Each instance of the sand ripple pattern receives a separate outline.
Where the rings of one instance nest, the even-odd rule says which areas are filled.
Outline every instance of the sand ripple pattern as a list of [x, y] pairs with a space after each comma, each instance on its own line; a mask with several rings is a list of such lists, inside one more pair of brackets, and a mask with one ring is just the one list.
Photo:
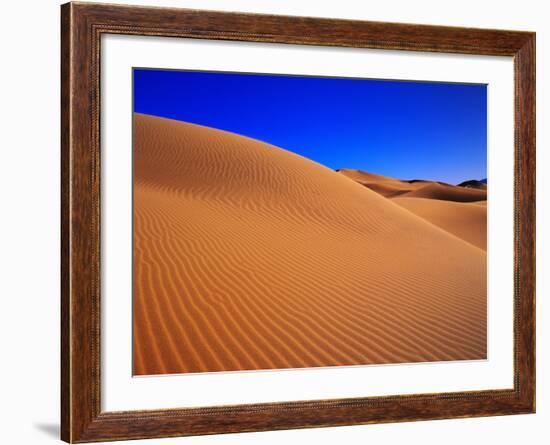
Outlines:
[[345, 176], [278, 147], [224, 131], [136, 113], [134, 128], [134, 371], [136, 375], [310, 367], [486, 358], [486, 252]]

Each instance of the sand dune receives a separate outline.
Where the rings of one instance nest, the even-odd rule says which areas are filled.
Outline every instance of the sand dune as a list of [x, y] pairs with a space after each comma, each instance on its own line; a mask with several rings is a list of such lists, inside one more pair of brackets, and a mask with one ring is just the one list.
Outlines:
[[385, 197], [390, 198], [395, 203], [443, 229], [486, 251], [486, 221], [487, 217], [486, 184], [476, 180], [466, 181], [456, 186], [437, 181], [423, 180], [401, 180], [390, 177], [352, 169], [342, 169], [338, 172]]
[[446, 201], [435, 199], [401, 197], [397, 197], [391, 201], [396, 203], [432, 223], [468, 242], [486, 251], [487, 238], [486, 233], [487, 207], [476, 202], [471, 203], [465, 202]]
[[392, 182], [396, 183], [405, 182], [394, 178], [360, 170], [354, 169], [339, 169], [338, 172], [352, 179], [357, 182], [365, 184], [368, 183]]
[[403, 195], [403, 197], [413, 197], [435, 199], [460, 202], [470, 202], [486, 200], [487, 198], [487, 194], [486, 190], [446, 185], [440, 183], [430, 182], [425, 185]]
[[134, 371], [136, 375], [193, 372], [284, 368], [486, 358], [486, 252], [384, 197], [338, 173], [282, 149], [252, 139], [201, 126], [136, 114], [134, 132]]
[[391, 198], [417, 189], [423, 186], [424, 184], [417, 182], [409, 182], [396, 179], [391, 177], [379, 175], [359, 170], [347, 169], [341, 169], [337, 171], [345, 176], [385, 197]]

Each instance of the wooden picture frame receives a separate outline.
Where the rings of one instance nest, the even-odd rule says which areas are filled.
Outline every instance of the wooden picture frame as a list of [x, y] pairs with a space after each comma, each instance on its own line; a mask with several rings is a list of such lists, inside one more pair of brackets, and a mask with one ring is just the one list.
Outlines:
[[[66, 3], [61, 8], [61, 165], [62, 233], [61, 256], [61, 437], [71, 443], [329, 426], [530, 413], [535, 412], [535, 33], [524, 32], [310, 18], [82, 3]], [[103, 34], [118, 34], [283, 43], [294, 44], [508, 56], [513, 56], [515, 73], [515, 126], [514, 375], [514, 389], [324, 400], [182, 409], [120, 412], [102, 412], [100, 400], [100, 304], [100, 111], [100, 39]]]

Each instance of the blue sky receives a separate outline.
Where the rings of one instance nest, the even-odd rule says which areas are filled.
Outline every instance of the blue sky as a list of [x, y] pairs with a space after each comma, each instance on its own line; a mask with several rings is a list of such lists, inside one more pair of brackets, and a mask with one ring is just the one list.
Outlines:
[[353, 168], [404, 179], [430, 179], [454, 183], [486, 177], [487, 93], [485, 85], [359, 79], [209, 72], [134, 69], [134, 111], [203, 125], [241, 134], [273, 144], [314, 160], [332, 169]]

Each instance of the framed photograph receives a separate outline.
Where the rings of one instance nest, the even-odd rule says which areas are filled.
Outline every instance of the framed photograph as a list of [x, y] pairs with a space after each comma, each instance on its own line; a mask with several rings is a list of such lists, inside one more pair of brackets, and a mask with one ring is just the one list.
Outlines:
[[524, 32], [80, 3], [62, 5], [62, 133], [62, 298], [62, 439], [70, 443], [466, 417], [534, 413], [535, 407], [535, 33]]

